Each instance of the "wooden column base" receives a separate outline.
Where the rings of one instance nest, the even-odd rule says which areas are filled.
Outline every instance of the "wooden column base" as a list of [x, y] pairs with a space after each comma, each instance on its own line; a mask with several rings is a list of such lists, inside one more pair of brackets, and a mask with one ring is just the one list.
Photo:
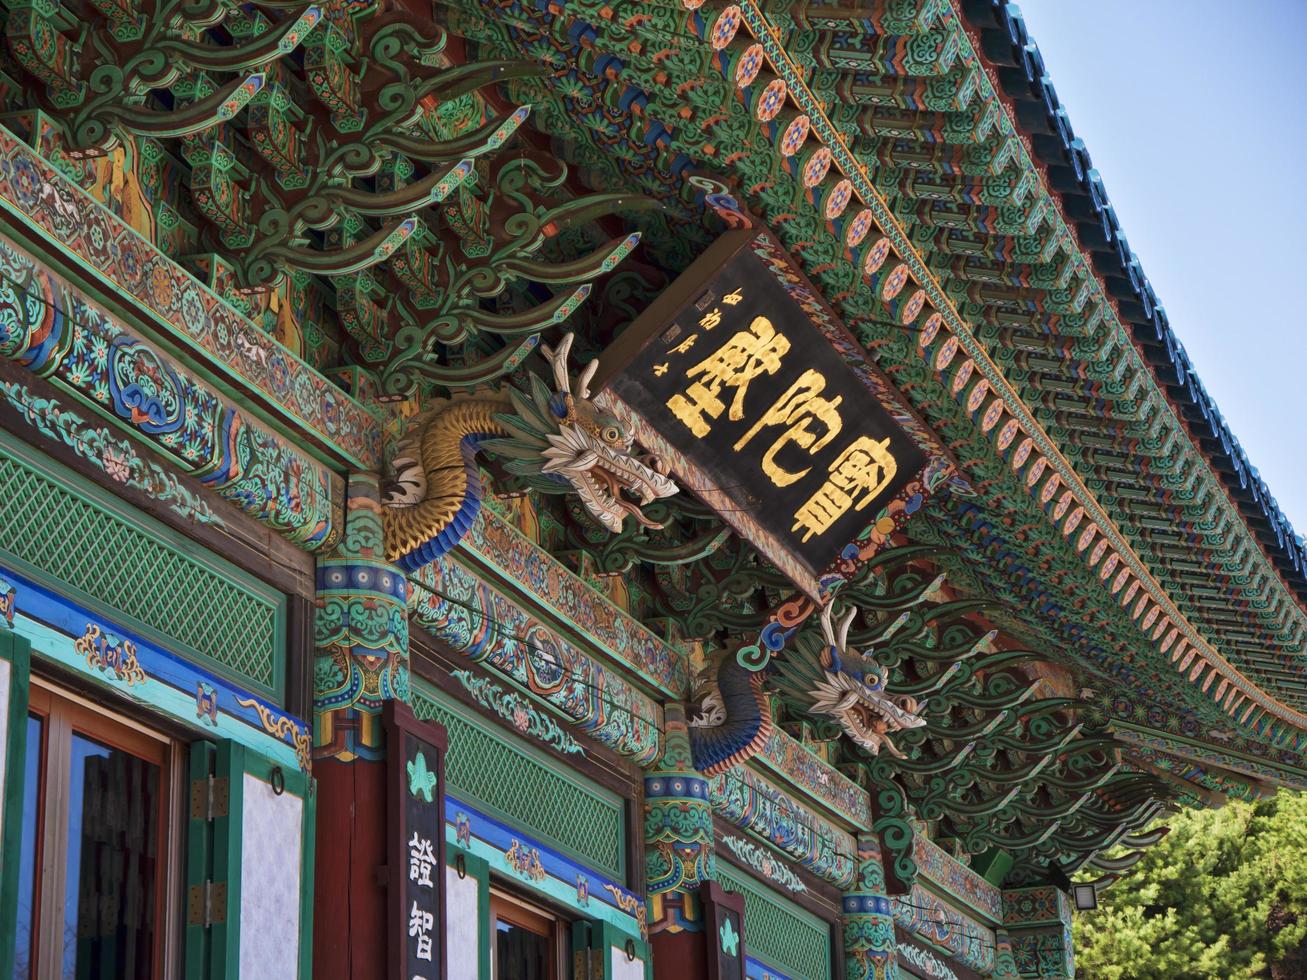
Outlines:
[[663, 931], [653, 934], [650, 940], [654, 980], [708, 980], [709, 976], [705, 933], [701, 931], [683, 931], [674, 932]]
[[385, 762], [360, 760], [344, 763], [328, 759], [317, 759], [313, 773], [318, 782], [313, 954], [315, 980], [374, 980], [387, 974], [386, 936], [388, 932], [386, 890], [378, 875], [387, 862], [386, 841], [387, 772]]

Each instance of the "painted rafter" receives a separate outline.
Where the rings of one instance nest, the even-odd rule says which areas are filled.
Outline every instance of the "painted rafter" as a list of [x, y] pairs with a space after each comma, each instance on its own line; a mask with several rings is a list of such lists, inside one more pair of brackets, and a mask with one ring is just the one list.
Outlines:
[[[616, 85], [635, 98], [650, 98], [649, 111], [653, 111], [655, 102], [660, 102], [660, 93], [655, 91], [653, 86], [636, 87], [631, 84], [645, 69], [643, 64], [652, 54], [659, 53], [660, 57], [656, 62], [649, 62], [649, 71], [657, 71], [660, 65], [674, 57], [684, 64], [698, 56], [687, 53], [684, 35], [678, 35], [675, 27], [660, 34], [650, 25], [659, 18], [638, 18], [629, 22], [621, 20], [616, 10], [607, 13], [603, 11], [569, 7], [567, 14], [559, 14], [570, 24], [580, 31], [592, 30], [597, 38], [611, 33], [616, 34], [619, 26], [636, 31], [642, 39], [641, 45], [622, 55], [623, 69], [614, 74], [610, 72], [607, 77]], [[1183, 620], [1173, 621], [1174, 617], [1163, 615], [1169, 602], [1151, 576], [1135, 558], [1128, 557], [1123, 565], [1120, 557], [1111, 560], [1097, 547], [1081, 553], [1080, 562], [1093, 557], [1095, 561], [1095, 572], [1099, 572], [1098, 565], [1109, 567], [1109, 561], [1131, 576], [1126, 590], [1137, 599], [1148, 598], [1148, 604], [1145, 608], [1132, 601], [1130, 612], [1139, 611], [1132, 617], [1137, 625], [1123, 627], [1129, 632], [1138, 630], [1145, 621], [1148, 639], [1142, 642], [1164, 643], [1168, 635], [1168, 630], [1174, 628], [1177, 635], [1181, 635], [1187, 648], [1197, 639], [1205, 663], [1204, 676], [1215, 670], [1219, 673], [1234, 671], [1232, 667], [1218, 660], [1213, 662], [1209, 654], [1210, 650], [1202, 645], [1201, 637]], [[1223, 678], [1227, 682], [1222, 689], [1221, 706], [1235, 711], [1234, 700], [1241, 700], [1237, 716], [1252, 728], [1260, 727], [1255, 724], [1256, 717], [1265, 716], [1266, 724], [1262, 726], [1272, 738], [1283, 739], [1288, 737], [1289, 731], [1284, 724], [1285, 718], [1281, 717], [1287, 712], [1289, 719], [1294, 717], [1292, 709], [1278, 710], [1275, 700], [1266, 698], [1244, 678], [1236, 673]], [[1033, 454], [1027, 457], [1029, 464], [1022, 468], [1020, 475], [1024, 482], [1027, 477], [1044, 477], [1030, 480], [1028, 484], [1036, 494], [1043, 494], [1049, 489], [1064, 491], [1063, 496], [1074, 502], [1079, 489], [1073, 493], [1071, 488], [1077, 485], [1083, 486], [1061, 459], [1040, 426], [1036, 422], [1032, 432], [1039, 437], [1038, 441], [1032, 436], [1031, 441], [1041, 452], [1047, 448], [1053, 453]], [[726, 41], [715, 49], [710, 45], [705, 45], [710, 58], [709, 64], [729, 80], [735, 71], [749, 61], [749, 44], [733, 40], [728, 31], [724, 31], [719, 35]], [[765, 187], [759, 185], [756, 190], [765, 213], [788, 207], [797, 217], [801, 217], [805, 206], [802, 195], [786, 199], [783, 187], [779, 184], [771, 184]], [[715, 105], [729, 105], [731, 101], [729, 94], [723, 102], [715, 102], [716, 92], [713, 76], [710, 72], [706, 77], [701, 77], [695, 85], [679, 93], [688, 97], [693, 96], [692, 107], [696, 113], [705, 112], [707, 107]], [[524, 42], [541, 31], [540, 23], [548, 20], [551, 15], [520, 12], [510, 4], [504, 4], [502, 9], [506, 12], [512, 10], [513, 30], [519, 32], [517, 36]], [[810, 115], [809, 125], [816, 130], [823, 143], [829, 146], [837, 146], [840, 141], [820, 119], [820, 113]], [[711, 118], [717, 136], [723, 136], [734, 124], [735, 108]], [[1114, 526], [1097, 519], [1094, 523], [1095, 534], [1104, 533], [1110, 540], [1108, 544], [1112, 546], [1123, 541]], [[691, 26], [706, 38], [717, 22], [693, 15], [689, 19]], [[677, 132], [669, 127], [665, 130], [671, 141], [671, 145], [684, 147], [688, 151], [690, 147], [690, 142], [679, 138], [679, 134], [689, 133], [693, 130], [683, 126]], [[795, 109], [786, 109], [789, 115], [770, 126], [763, 125], [764, 130], [778, 138], [783, 127], [779, 122], [795, 118]], [[753, 108], [755, 103], [750, 102], [764, 87], [760, 82], [742, 91], [746, 97], [746, 108]], [[791, 171], [796, 177], [808, 159], [812, 157], [815, 149], [811, 147], [796, 161]], [[1014, 412], [1021, 418], [1014, 424], [1024, 428], [1031, 428], [1025, 423], [1033, 421], [1029, 413], [1017, 405]], [[977, 377], [985, 376], [986, 385], [977, 391], [985, 392], [980, 397], [983, 406], [985, 394], [993, 396], [987, 367]], [[827, 183], [816, 184], [811, 199], [817, 204], [826, 191]], [[482, 27], [477, 39], [497, 43], [492, 31]], [[960, 392], [961, 400], [966, 401], [971, 398], [973, 386], [963, 386]], [[858, 167], [851, 164], [844, 176], [857, 181]], [[821, 277], [830, 278], [839, 272], [839, 263], [835, 262], [835, 268], [821, 272]], [[895, 231], [896, 223], [888, 212], [885, 216], [889, 222], [890, 231], [897, 235], [901, 234], [901, 230]], [[1068, 515], [1068, 520], [1075, 516], [1060, 504], [1053, 512]], [[1157, 615], [1151, 614], [1151, 609], [1159, 600], [1164, 602]], [[980, 353], [983, 360], [983, 352], [971, 350], [969, 342], [966, 351], [969, 361], [973, 361], [972, 353]], [[1000, 382], [997, 389], [1006, 397], [1012, 393]], [[812, 249], [799, 249], [802, 258], [807, 259]], [[1210, 684], [1207, 695], [1210, 699], [1218, 684]], [[911, 244], [905, 236], [899, 244], [911, 249]], [[938, 293], [947, 308], [952, 309], [943, 293]], [[1135, 631], [1132, 643], [1140, 643], [1139, 633]], [[1109, 584], [1114, 586], [1121, 576], [1115, 575]], [[1161, 630], [1156, 640], [1151, 637], [1160, 625]], [[929, 349], [925, 352], [933, 358], [936, 349]], [[842, 176], [832, 170], [832, 181]], [[539, 49], [539, 42], [532, 41], [534, 51]], [[803, 87], [800, 81], [794, 92], [802, 91]], [[751, 62], [748, 69], [756, 74], [756, 70]], [[972, 371], [977, 370], [978, 361], [972, 364]], [[644, 124], [658, 128], [651, 120]], [[466, 25], [460, 24], [459, 30], [469, 29]], [[781, 225], [781, 231], [785, 232], [789, 225]], [[874, 188], [867, 187], [868, 191], [874, 196]], [[703, 149], [701, 144], [696, 147], [696, 151]], [[1144, 572], [1141, 580], [1138, 572]], [[827, 270], [829, 266], [823, 265], [822, 269]], [[1070, 484], [1065, 481], [1069, 474]], [[1090, 510], [1095, 506], [1091, 500]], [[776, 77], [768, 74], [767, 79]], [[649, 43], [643, 44], [645, 37]], [[1076, 518], [1083, 522], [1084, 517]], [[676, 43], [669, 43], [669, 38]], [[712, 54], [713, 49], [719, 53]]]
[[[337, 0], [291, 7], [278, 3], [243, 6], [219, 0], [190, 5], [168, 0], [145, 15], [130, 5], [78, 8], [76, 24], [63, 13], [21, 7], [23, 13], [9, 20], [9, 47], [29, 73], [48, 81], [43, 97], [33, 85], [33, 99], [59, 123], [61, 150], [70, 159], [92, 159], [148, 137], [152, 146], [166, 145], [189, 165], [191, 203], [204, 224], [198, 237], [230, 266], [234, 291], [256, 306], [273, 303], [289, 277], [308, 273], [330, 294], [356, 363], [377, 375], [382, 393], [405, 397], [436, 384], [465, 388], [512, 371], [537, 343], [539, 332], [565, 319], [588, 295], [592, 280], [616, 267], [640, 238], [625, 234], [580, 254], [560, 255], [554, 239], [570, 227], [650, 204], [632, 193], [574, 198], [564, 186], [565, 166], [499, 154], [530, 113], [522, 106], [498, 116], [487, 108], [479, 90], [544, 70], [521, 57], [455, 64], [444, 54], [448, 36], [442, 27], [396, 9], [365, 10]], [[450, 108], [480, 115], [469, 124], [446, 125]]]

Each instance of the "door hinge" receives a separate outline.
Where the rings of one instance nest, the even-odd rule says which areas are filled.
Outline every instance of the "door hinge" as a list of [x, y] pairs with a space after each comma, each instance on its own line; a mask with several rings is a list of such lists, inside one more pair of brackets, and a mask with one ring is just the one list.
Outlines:
[[219, 817], [226, 817], [229, 813], [229, 781], [227, 777], [217, 777], [210, 775], [204, 778], [192, 780], [191, 784], [190, 817], [195, 820], [211, 821]]
[[207, 880], [202, 883], [190, 886], [188, 890], [187, 913], [187, 925], [198, 925], [206, 928], [215, 924], [224, 923], [226, 919], [227, 885], [224, 881], [217, 883]]

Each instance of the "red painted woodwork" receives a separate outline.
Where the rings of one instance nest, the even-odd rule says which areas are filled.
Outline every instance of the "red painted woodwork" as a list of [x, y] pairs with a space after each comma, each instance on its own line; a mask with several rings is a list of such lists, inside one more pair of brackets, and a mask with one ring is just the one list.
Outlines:
[[664, 931], [652, 934], [650, 941], [654, 980], [709, 980], [706, 937], [703, 932], [680, 931], [675, 933]]
[[386, 863], [387, 771], [385, 763], [358, 760], [348, 763], [322, 759], [313, 764], [318, 787], [314, 917], [314, 975], [317, 980], [375, 980], [386, 972], [387, 891], [379, 876]]

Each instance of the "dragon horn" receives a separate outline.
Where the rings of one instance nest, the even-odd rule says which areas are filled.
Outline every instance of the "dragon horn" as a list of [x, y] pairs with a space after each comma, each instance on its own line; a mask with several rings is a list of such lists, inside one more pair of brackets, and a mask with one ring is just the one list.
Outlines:
[[584, 400], [589, 398], [590, 394], [589, 385], [599, 366], [599, 362], [597, 358], [588, 363], [581, 373], [578, 379], [576, 396]]
[[574, 338], [574, 333], [569, 332], [564, 335], [556, 350], [546, 345], [541, 345], [541, 353], [550, 363], [552, 368], [556, 391], [571, 394], [570, 382], [567, 367], [567, 361]]
[[848, 636], [853, 621], [857, 614], [858, 610], [855, 605], [850, 605], [848, 612], [840, 623], [839, 642], [838, 646], [841, 651], [846, 651]]
[[821, 622], [823, 633], [829, 646], [836, 647], [836, 642], [833, 625], [831, 619], [833, 611], [834, 601], [833, 598], [822, 608], [821, 618]]

